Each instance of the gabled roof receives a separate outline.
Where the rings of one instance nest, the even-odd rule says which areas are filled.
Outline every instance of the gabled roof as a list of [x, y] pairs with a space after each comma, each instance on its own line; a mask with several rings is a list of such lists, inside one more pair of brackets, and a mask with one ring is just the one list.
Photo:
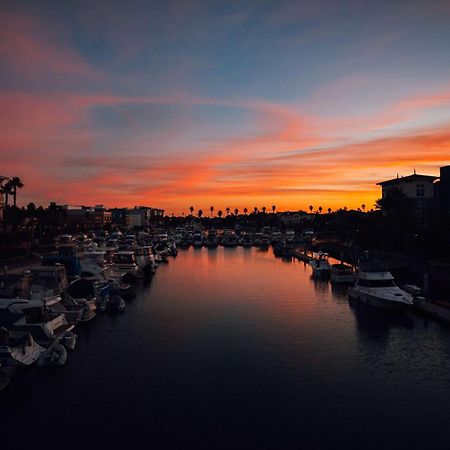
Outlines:
[[434, 182], [434, 181], [439, 179], [439, 177], [434, 176], [415, 174], [414, 174], [404, 177], [396, 178], [389, 180], [383, 181], [376, 184], [382, 186], [390, 185], [394, 185], [399, 184], [404, 182], [421, 181], [429, 181]]

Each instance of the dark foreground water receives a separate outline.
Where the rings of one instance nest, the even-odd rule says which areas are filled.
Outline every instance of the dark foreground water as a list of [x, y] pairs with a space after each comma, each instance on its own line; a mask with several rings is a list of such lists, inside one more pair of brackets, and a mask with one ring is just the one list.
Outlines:
[[100, 314], [90, 323], [77, 328], [78, 344], [64, 369], [33, 369], [19, 373], [7, 394], [0, 399], [0, 448], [57, 448], [236, 449], [450, 449], [450, 330], [412, 315], [399, 316], [349, 304], [345, 293], [333, 292], [329, 284], [311, 280], [309, 267], [299, 262], [284, 262], [256, 249], [224, 249], [183, 251], [166, 266], [161, 266], [153, 280], [128, 307], [126, 314], [115, 317]]

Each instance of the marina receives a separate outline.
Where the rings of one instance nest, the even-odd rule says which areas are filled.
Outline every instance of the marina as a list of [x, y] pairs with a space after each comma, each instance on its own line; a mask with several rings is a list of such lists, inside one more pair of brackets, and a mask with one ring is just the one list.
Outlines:
[[0, 97], [0, 365], [0, 450], [116, 450], [448, 450], [450, 446], [450, 107], [449, 83], [450, 3], [444, 0], [401, 2], [374, 1], [348, 2], [299, 0], [228, 2], [154, 0], [123, 2], [0, 1]]
[[[33, 368], [16, 372], [3, 394], [0, 406], [3, 425], [11, 431], [16, 445], [26, 445], [45, 438], [48, 421], [53, 423], [53, 438], [64, 438], [64, 423], [78, 424], [70, 449], [87, 440], [92, 444], [137, 444], [143, 438], [158, 448], [243, 448], [262, 445], [266, 448], [329, 447], [337, 439], [347, 443], [348, 448], [379, 448], [387, 438], [392, 442], [410, 442], [412, 447], [447, 448], [441, 443], [450, 436], [440, 423], [449, 413], [448, 374], [450, 363], [447, 344], [450, 330], [411, 311], [400, 314], [349, 301], [346, 291], [322, 278], [312, 277], [312, 269], [305, 262], [275, 258], [272, 249], [221, 247], [180, 250], [177, 257], [159, 266], [149, 285], [138, 288], [136, 298], [128, 302], [124, 315], [98, 314], [94, 321], [76, 327], [77, 347], [71, 352], [63, 370]], [[34, 436], [23, 435], [17, 429], [32, 407]], [[84, 411], [98, 418], [94, 430], [81, 426]], [[54, 417], [53, 411], [61, 401], [72, 405]], [[110, 431], [115, 426], [127, 431], [119, 436]], [[328, 430], [325, 435], [319, 432], [325, 422]], [[425, 427], [430, 431], [425, 438], [420, 430]], [[177, 432], [173, 434], [172, 423], [177, 423]], [[270, 279], [260, 275], [271, 271]], [[387, 420], [377, 421], [380, 414]]]

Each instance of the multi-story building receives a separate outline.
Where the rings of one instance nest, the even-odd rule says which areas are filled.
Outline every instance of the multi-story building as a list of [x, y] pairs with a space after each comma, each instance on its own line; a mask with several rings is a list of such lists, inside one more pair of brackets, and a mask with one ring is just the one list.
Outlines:
[[88, 227], [101, 228], [105, 225], [112, 222], [112, 213], [104, 208], [103, 205], [96, 205], [95, 207], [85, 206], [64, 205], [63, 209], [65, 210], [66, 220], [68, 225], [82, 227]]
[[440, 170], [439, 191], [441, 208], [445, 213], [450, 214], [450, 165], [446, 165], [448, 166], [441, 167]]
[[[397, 176], [397, 178], [377, 183], [382, 189], [382, 198], [384, 199], [397, 197], [401, 203], [401, 198], [406, 198], [410, 200], [412, 205], [410, 213], [418, 226], [423, 226], [427, 224], [432, 216], [439, 208], [439, 177], [427, 175], [421, 175], [414, 172], [412, 175], [401, 177]], [[396, 213], [396, 211], [390, 211], [388, 206], [383, 212], [387, 215]]]
[[145, 206], [134, 206], [134, 208], [126, 210], [126, 226], [131, 227], [144, 227], [149, 226], [152, 220], [157, 217], [162, 217], [164, 213], [164, 210]]

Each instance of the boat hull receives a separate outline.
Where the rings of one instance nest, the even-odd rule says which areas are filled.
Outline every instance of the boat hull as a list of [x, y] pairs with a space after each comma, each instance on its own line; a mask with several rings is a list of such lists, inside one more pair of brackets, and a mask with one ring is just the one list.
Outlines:
[[393, 311], [404, 311], [409, 307], [406, 303], [395, 301], [385, 299], [381, 297], [356, 290], [354, 288], [350, 288], [348, 292], [350, 298], [370, 306], [376, 307], [382, 309]]

